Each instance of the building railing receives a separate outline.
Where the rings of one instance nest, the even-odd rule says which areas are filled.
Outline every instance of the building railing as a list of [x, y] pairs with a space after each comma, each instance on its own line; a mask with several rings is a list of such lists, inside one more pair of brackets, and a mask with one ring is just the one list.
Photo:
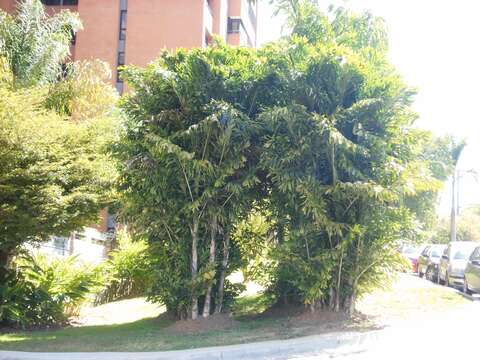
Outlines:
[[254, 7], [255, 2], [248, 0], [242, 0], [242, 8], [241, 15], [244, 29], [247, 33], [249, 40], [250, 46], [254, 46], [251, 40], [252, 39], [256, 38], [256, 28], [257, 16]]
[[213, 32], [213, 11], [208, 0], [204, 0], [204, 23], [205, 27], [211, 35]]
[[257, 18], [256, 9], [254, 8], [254, 4], [256, 4], [256, 2], [247, 0], [248, 4], [248, 13], [250, 21], [253, 27], [256, 27]]

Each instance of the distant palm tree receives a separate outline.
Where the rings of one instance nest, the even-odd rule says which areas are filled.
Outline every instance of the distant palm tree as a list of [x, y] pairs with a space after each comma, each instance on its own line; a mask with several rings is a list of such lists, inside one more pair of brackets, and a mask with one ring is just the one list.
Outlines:
[[41, 85], [56, 81], [62, 72], [62, 65], [68, 58], [70, 54], [70, 44], [74, 33], [81, 29], [82, 25], [78, 15], [69, 11], [62, 11], [52, 16], [48, 16], [40, 0], [23, 0], [18, 3], [16, 15], [12, 16], [0, 10], [0, 56], [5, 57], [15, 78], [16, 86], [24, 86]]

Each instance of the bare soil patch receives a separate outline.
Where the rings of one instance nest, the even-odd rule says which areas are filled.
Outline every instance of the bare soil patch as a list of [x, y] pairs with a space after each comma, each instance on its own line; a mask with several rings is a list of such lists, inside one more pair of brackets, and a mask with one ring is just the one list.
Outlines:
[[175, 333], [182, 334], [190, 334], [214, 331], [231, 329], [237, 325], [237, 321], [233, 318], [231, 314], [214, 314], [207, 318], [200, 317], [196, 320], [183, 320], [177, 321], [171, 325], [167, 327], [167, 330]]

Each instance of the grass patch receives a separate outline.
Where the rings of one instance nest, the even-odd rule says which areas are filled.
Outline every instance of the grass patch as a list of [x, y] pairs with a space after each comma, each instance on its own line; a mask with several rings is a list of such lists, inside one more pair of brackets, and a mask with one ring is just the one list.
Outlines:
[[70, 351], [75, 352], [114, 351], [158, 351], [182, 349], [250, 342], [270, 339], [278, 337], [277, 327], [274, 321], [270, 320], [241, 321], [236, 323], [235, 328], [192, 334], [179, 334], [170, 330], [171, 321], [158, 319], [146, 319], [127, 324], [77, 327], [58, 330], [13, 333], [0, 335], [0, 349], [7, 350], [50, 352], [59, 352]]
[[[101, 324], [52, 330], [0, 334], [0, 350], [8, 350], [49, 352], [84, 352], [105, 351], [120, 352], [161, 351], [225, 345], [275, 339], [281, 339], [346, 329], [364, 329], [371, 326], [371, 322], [355, 323], [331, 313], [304, 314], [298, 317], [285, 315], [280, 312], [274, 316], [256, 316], [270, 306], [269, 299], [259, 295], [250, 295], [237, 299], [234, 309], [234, 318], [231, 326], [222, 329], [193, 332], [179, 332], [170, 320], [155, 315], [159, 310], [139, 299], [106, 305], [114, 318]], [[468, 304], [467, 300], [451, 289], [435, 286], [413, 276], [402, 275], [392, 289], [385, 291], [378, 291], [367, 296], [359, 303], [358, 309], [369, 318], [412, 318], [426, 312], [435, 313]], [[117, 324], [119, 314], [135, 313], [138, 309], [144, 316], [155, 316], [127, 323]], [[129, 316], [123, 316], [123, 321], [130, 321]], [[95, 310], [101, 312], [102, 308]]]
[[257, 315], [262, 313], [266, 310], [271, 306], [273, 301], [268, 297], [261, 294], [255, 294], [241, 297], [236, 300], [232, 310], [235, 318], [240, 319], [249, 317]]
[[379, 290], [365, 296], [357, 305], [357, 309], [364, 314], [373, 317], [387, 320], [403, 319], [432, 314], [467, 305], [471, 302], [466, 299], [459, 293], [452, 289], [436, 285], [426, 280], [409, 275], [401, 274], [398, 280], [390, 290]]

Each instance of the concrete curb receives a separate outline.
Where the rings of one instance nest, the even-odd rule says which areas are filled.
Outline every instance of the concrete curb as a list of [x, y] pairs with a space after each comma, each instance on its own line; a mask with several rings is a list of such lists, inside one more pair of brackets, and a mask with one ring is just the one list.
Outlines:
[[187, 350], [160, 352], [118, 353], [111, 352], [95, 353], [37, 353], [0, 351], [0, 360], [122, 360], [236, 360], [259, 359], [287, 359], [292, 356], [304, 354], [327, 355], [332, 352], [359, 353], [366, 351], [372, 343], [377, 343], [380, 330], [365, 332], [341, 332], [290, 339], [227, 346], [203, 348]]

